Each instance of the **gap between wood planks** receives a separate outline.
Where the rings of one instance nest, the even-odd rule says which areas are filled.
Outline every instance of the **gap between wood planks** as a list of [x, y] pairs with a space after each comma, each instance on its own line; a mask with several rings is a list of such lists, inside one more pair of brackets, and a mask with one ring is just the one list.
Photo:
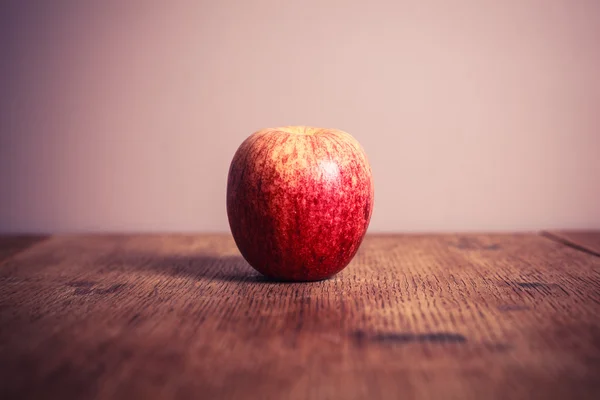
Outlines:
[[[3, 238], [6, 240], [0, 242], [0, 264], [1, 264], [18, 254], [25, 251], [46, 240], [52, 237], [51, 235], [17, 235], [12, 237], [10, 236]], [[562, 244], [567, 247], [580, 251], [593, 256], [600, 257], [600, 252], [580, 244], [575, 241], [563, 236], [545, 230], [539, 232], [539, 235], [549, 240]]]
[[49, 235], [33, 234], [29, 235], [20, 234], [18, 235], [2, 234], [0, 237], [0, 265], [18, 254], [23, 252], [48, 239], [52, 236]]
[[539, 232], [540, 237], [541, 236], [555, 242], [560, 243], [566, 246], [593, 256], [600, 257], [600, 252], [598, 252], [585, 246], [583, 246], [570, 239], [560, 236], [548, 231], [543, 231]]

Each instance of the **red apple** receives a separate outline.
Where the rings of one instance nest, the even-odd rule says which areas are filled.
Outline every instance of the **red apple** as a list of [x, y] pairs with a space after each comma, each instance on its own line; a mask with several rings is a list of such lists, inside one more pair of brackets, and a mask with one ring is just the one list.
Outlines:
[[245, 260], [259, 272], [274, 279], [293, 281], [313, 281], [328, 278], [345, 268], [355, 255], [365, 235], [373, 211], [374, 193], [371, 169], [364, 151], [359, 143], [349, 134], [339, 130], [298, 126], [266, 129], [255, 132], [240, 145], [230, 165], [227, 187], [227, 210], [230, 227], [236, 244]]

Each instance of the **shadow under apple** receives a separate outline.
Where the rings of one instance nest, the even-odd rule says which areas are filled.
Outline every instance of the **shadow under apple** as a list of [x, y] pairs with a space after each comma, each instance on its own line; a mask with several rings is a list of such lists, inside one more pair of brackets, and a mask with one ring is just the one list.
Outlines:
[[133, 270], [148, 271], [168, 276], [185, 277], [196, 280], [214, 280], [228, 282], [271, 283], [278, 283], [283, 284], [292, 282], [273, 279], [262, 275], [251, 267], [243, 257], [239, 255], [228, 256], [206, 255], [160, 255], [129, 251], [118, 254], [111, 254], [108, 259], [98, 260], [98, 265], [102, 266], [103, 270], [112, 270], [129, 271]]

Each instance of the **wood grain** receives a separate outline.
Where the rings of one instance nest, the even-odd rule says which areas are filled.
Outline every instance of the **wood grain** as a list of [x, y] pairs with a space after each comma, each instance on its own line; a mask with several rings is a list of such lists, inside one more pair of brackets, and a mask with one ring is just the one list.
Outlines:
[[550, 231], [548, 232], [544, 232], [544, 235], [552, 239], [560, 241], [568, 245], [578, 249], [600, 257], [600, 231]]
[[6, 260], [0, 269], [0, 393], [1, 398], [196, 399], [373, 399], [428, 398], [442, 399], [597, 398], [600, 394], [600, 258], [537, 235], [369, 235], [351, 265], [332, 279], [315, 283], [289, 284], [263, 280], [241, 259], [230, 236], [141, 235], [133, 236], [56, 236]]

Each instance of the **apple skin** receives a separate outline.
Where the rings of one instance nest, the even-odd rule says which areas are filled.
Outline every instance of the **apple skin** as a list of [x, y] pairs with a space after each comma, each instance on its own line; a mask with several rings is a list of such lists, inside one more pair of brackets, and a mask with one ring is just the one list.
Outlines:
[[262, 274], [275, 280], [292, 281], [314, 281], [329, 278], [345, 268], [355, 255], [365, 235], [372, 215], [374, 200], [374, 189], [371, 169], [363, 148], [351, 135], [340, 130], [298, 126], [264, 129], [254, 133], [241, 144], [234, 156], [230, 166], [227, 184], [227, 213], [232, 235], [241, 254], [252, 267]]

